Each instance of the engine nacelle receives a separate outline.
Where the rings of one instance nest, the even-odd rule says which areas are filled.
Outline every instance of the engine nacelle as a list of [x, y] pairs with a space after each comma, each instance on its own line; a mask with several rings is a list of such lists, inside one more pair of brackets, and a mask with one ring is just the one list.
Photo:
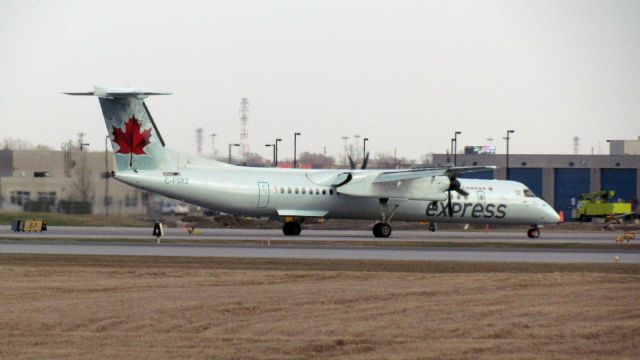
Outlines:
[[352, 175], [352, 179], [343, 185], [336, 188], [339, 193], [349, 195], [367, 197], [396, 198], [405, 198], [411, 200], [438, 201], [443, 201], [447, 199], [447, 191], [450, 186], [450, 179], [446, 176], [432, 176], [415, 179], [373, 183], [374, 178], [370, 176], [362, 175], [356, 173]]

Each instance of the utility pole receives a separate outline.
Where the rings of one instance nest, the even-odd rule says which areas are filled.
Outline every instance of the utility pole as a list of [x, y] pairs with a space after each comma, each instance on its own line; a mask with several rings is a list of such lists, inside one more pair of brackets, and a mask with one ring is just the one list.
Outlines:
[[217, 156], [215, 145], [215, 138], [217, 134], [213, 133], [211, 133], [210, 136], [211, 137], [212, 153], [213, 159], [215, 160]]
[[345, 168], [347, 165], [347, 161], [348, 163], [347, 156], [348, 158], [347, 149], [347, 141], [349, 137], [347, 136], [343, 136], [342, 138], [344, 141], [344, 162]]
[[201, 156], [202, 154], [203, 134], [203, 129], [201, 128], [197, 128], [196, 131], [196, 138], [197, 152], [198, 156]]
[[233, 146], [239, 147], [241, 145], [238, 143], [234, 143], [236, 144], [229, 144], [228, 159], [228, 163], [231, 164], [231, 150]]
[[249, 113], [249, 103], [248, 98], [242, 98], [241, 101], [240, 117], [241, 123], [240, 144], [241, 148], [241, 155], [246, 159], [248, 152], [249, 154], [248, 135], [248, 130], [247, 125], [248, 127]]

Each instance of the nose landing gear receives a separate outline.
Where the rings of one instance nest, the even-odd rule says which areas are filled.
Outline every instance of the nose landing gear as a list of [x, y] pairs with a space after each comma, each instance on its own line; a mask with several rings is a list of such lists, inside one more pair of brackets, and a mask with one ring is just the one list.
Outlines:
[[539, 238], [540, 236], [540, 230], [538, 226], [532, 226], [527, 232], [527, 236], [530, 238]]

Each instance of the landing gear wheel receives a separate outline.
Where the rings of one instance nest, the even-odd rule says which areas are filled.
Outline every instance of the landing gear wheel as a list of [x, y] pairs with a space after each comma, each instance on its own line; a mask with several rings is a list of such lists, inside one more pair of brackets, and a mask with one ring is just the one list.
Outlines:
[[529, 229], [527, 232], [528, 237], [531, 238], [539, 238], [540, 236], [540, 229], [536, 227]]
[[283, 231], [284, 235], [291, 236], [296, 236], [300, 235], [301, 231], [301, 227], [300, 223], [293, 221], [295, 222], [285, 222], [283, 226]]
[[391, 234], [392, 229], [390, 225], [386, 223], [376, 223], [373, 228], [373, 233], [375, 237], [384, 238], [388, 238]]

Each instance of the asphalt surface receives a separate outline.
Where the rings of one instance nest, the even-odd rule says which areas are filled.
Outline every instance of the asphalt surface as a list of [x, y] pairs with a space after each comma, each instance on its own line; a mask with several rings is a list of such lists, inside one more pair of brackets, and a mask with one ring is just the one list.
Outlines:
[[[314, 230], [303, 231], [303, 235], [292, 239], [309, 241], [308, 245], [300, 246], [266, 245], [171, 244], [156, 244], [151, 242], [146, 244], [116, 243], [47, 241], [47, 239], [143, 239], [152, 240], [151, 229], [129, 228], [52, 227], [45, 233], [13, 234], [8, 226], [0, 226], [0, 249], [0, 253], [95, 255], [172, 256], [268, 258], [311, 259], [406, 260], [516, 262], [588, 263], [640, 263], [640, 250], [544, 249], [521, 248], [513, 249], [484, 249], [459, 247], [451, 248], [364, 248], [337, 246], [317, 246], [312, 242], [320, 240], [328, 241], [370, 241], [374, 239], [369, 231]], [[395, 231], [390, 240], [417, 241], [476, 242], [480, 241], [503, 242], [531, 242], [522, 232], [451, 232]], [[279, 240], [286, 239], [279, 230], [211, 229], [203, 229], [199, 235], [190, 235], [183, 229], [168, 229], [163, 240], [201, 239], [222, 240]], [[613, 243], [617, 234], [607, 232], [571, 233], [549, 232], [535, 242], [560, 243]]]
[[[519, 231], [443, 231], [431, 232], [427, 231], [401, 230], [393, 231], [391, 237], [387, 239], [374, 238], [370, 230], [311, 230], [303, 229], [302, 235], [294, 237], [285, 237], [280, 229], [196, 229], [196, 235], [191, 235], [184, 229], [171, 228], [166, 230], [163, 239], [172, 240], [187, 240], [191, 239], [212, 240], [275, 240], [292, 239], [304, 241], [387, 241], [392, 240], [426, 242], [474, 242], [483, 241], [513, 243], [531, 242], [542, 243], [579, 243], [590, 244], [605, 243], [612, 244], [619, 232], [602, 231], [590, 232], [570, 232], [546, 231], [543, 227], [541, 237], [534, 240], [527, 238], [525, 230]], [[8, 237], [20, 237], [37, 239], [56, 238], [81, 239], [85, 238], [106, 239], [124, 239], [143, 240], [152, 238], [152, 228], [102, 227], [68, 227], [52, 226], [44, 233], [13, 233], [8, 225], [0, 225], [0, 239]]]

